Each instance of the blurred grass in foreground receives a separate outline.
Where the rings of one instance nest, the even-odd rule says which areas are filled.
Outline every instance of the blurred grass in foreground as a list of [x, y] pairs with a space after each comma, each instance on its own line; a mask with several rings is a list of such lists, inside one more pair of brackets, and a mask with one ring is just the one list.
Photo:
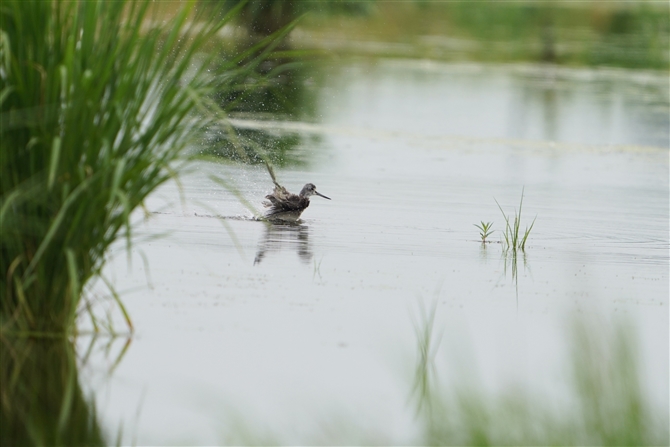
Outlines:
[[[236, 9], [219, 19], [206, 8], [196, 8], [196, 0], [182, 2], [169, 19], [151, 14], [151, 0], [5, 1], [0, 14], [0, 231], [0, 321], [2, 333], [36, 336], [59, 336], [73, 331], [78, 309], [90, 310], [88, 305], [80, 306], [88, 280], [101, 275], [109, 247], [123, 237], [129, 249], [132, 241], [131, 215], [157, 187], [174, 177], [188, 157], [183, 151], [209, 126], [222, 125], [221, 106], [212, 100], [212, 94], [253, 88], [244, 83], [246, 76], [273, 47], [273, 35], [235, 57], [216, 50], [222, 28], [235, 15]], [[108, 284], [131, 329], [131, 322], [113, 288]]]
[[[413, 387], [406, 388], [411, 398], [406, 416], [414, 419], [417, 429], [411, 445], [669, 445], [667, 409], [653, 408], [645, 398], [634, 330], [622, 325], [606, 328], [580, 319], [569, 326], [568, 361], [564, 370], [556, 371], [557, 387], [567, 390], [560, 403], [532, 393], [518, 384], [499, 394], [487, 393], [477, 379], [478, 370], [463, 370], [468, 380], [454, 379], [439, 361], [439, 327], [435, 322], [435, 307], [424, 312], [416, 325], [417, 347]], [[89, 367], [88, 358], [92, 351], [110, 353], [111, 347], [93, 338], [85, 353], [77, 353], [70, 339], [42, 340], [0, 337], [0, 427], [0, 445], [106, 445], [136, 436], [141, 427], [105, 427], [96, 411], [95, 396], [84, 396], [79, 369]], [[365, 413], [356, 418], [332, 418], [323, 424], [323, 409], [328, 407], [328, 402], [320, 402], [314, 420], [303, 420], [298, 430], [304, 434], [307, 427], [312, 434], [299, 439], [300, 443], [317, 445], [390, 445], [398, 442], [385, 433], [373, 432], [365, 423]], [[258, 418], [230, 413], [216, 424], [227, 429], [221, 432], [221, 445], [288, 445], [297, 443], [294, 436], [290, 442], [268, 429]], [[129, 348], [129, 339], [105, 374], [111, 374]], [[187, 437], [189, 427], [181, 427]], [[284, 432], [297, 433], [290, 428]]]
[[414, 392], [418, 418], [423, 432], [420, 443], [427, 445], [604, 445], [617, 446], [648, 445], [667, 445], [669, 440], [667, 409], [659, 411], [648, 403], [643, 392], [634, 332], [621, 323], [612, 329], [577, 319], [569, 328], [568, 394], [558, 403], [532, 395], [519, 384], [498, 396], [485, 395], [474, 379], [467, 383], [455, 383], [444, 380], [434, 362], [437, 340], [433, 333], [435, 307], [432, 312], [423, 320], [427, 323], [417, 330], [418, 347], [421, 354], [417, 361]]
[[664, 2], [537, 1], [501, 2], [492, 0], [471, 2], [465, 1], [434, 2], [421, 0], [400, 2], [378, 0], [371, 4], [368, 13], [355, 16], [335, 16], [315, 11], [301, 23], [300, 32], [294, 35], [294, 41], [299, 48], [320, 48], [343, 54], [374, 56], [425, 58], [444, 60], [471, 60], [489, 62], [549, 62], [569, 65], [608, 66], [636, 68], [668, 69], [670, 46], [670, 6]]
[[[423, 310], [420, 321], [415, 325], [417, 342], [414, 382], [410, 394], [408, 416], [413, 415], [417, 428], [414, 438], [398, 440], [383, 432], [375, 432], [366, 425], [364, 412], [355, 418], [333, 418], [327, 422], [303, 421], [299, 429], [303, 434], [305, 427], [312, 427], [307, 439], [299, 438], [298, 443], [309, 445], [444, 445], [464, 446], [517, 445], [623, 446], [668, 445], [670, 437], [667, 409], [656, 408], [645, 398], [635, 333], [629, 326], [621, 323], [609, 326], [586, 319], [576, 319], [568, 327], [567, 345], [569, 349], [564, 370], [552, 372], [558, 389], [566, 389], [559, 402], [547, 397], [532, 393], [520, 383], [513, 384], [500, 393], [489, 393], [477, 378], [481, 371], [453, 368], [456, 359], [442, 357], [446, 364], [435, 361], [440, 357], [438, 332], [442, 329], [435, 323], [436, 305], [430, 310]], [[288, 445], [297, 443], [294, 437], [285, 440], [250, 415], [244, 416], [234, 413], [224, 418], [220, 425], [231, 428], [224, 432], [221, 445]], [[318, 411], [320, 421], [324, 419], [323, 411]], [[322, 408], [329, 403], [320, 402], [318, 407]], [[447, 372], [442, 367], [451, 365]]]

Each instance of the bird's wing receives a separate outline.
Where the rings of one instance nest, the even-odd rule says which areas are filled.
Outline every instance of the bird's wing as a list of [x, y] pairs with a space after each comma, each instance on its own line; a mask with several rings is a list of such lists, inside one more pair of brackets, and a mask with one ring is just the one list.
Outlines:
[[280, 188], [285, 190], [283, 191], [287, 191], [280, 185], [278, 184], [274, 171], [271, 164], [265, 160], [265, 164], [275, 186], [275, 192], [277, 188]]
[[263, 202], [264, 206], [268, 207], [272, 206], [276, 206], [291, 199], [292, 194], [288, 192], [285, 188], [279, 185], [276, 185], [272, 194], [270, 194], [265, 197], [267, 200]]
[[266, 214], [270, 216], [274, 214], [291, 211], [301, 211], [305, 209], [309, 206], [309, 199], [292, 194], [283, 200], [279, 200], [273, 195], [265, 196], [270, 202], [268, 208], [270, 208]]

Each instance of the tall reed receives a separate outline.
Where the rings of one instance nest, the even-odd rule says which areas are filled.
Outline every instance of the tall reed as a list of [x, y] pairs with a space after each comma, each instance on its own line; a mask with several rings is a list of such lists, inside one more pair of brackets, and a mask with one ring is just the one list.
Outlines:
[[[155, 26], [149, 0], [108, 1], [102, 0], [40, 0], [3, 3], [0, 19], [0, 201], [0, 320], [2, 332], [38, 335], [62, 334], [72, 330], [83, 290], [90, 278], [101, 274], [109, 247], [122, 237], [130, 248], [132, 232], [130, 216], [157, 187], [174, 176], [184, 158], [184, 148], [215, 118], [211, 92], [237, 89], [245, 69], [239, 63], [243, 56], [226, 58], [216, 51], [217, 34], [235, 13], [236, 9], [223, 16], [197, 10], [195, 1], [185, 1], [165, 27]], [[112, 289], [131, 329], [130, 319]], [[196, 117], [195, 111], [210, 112]]]

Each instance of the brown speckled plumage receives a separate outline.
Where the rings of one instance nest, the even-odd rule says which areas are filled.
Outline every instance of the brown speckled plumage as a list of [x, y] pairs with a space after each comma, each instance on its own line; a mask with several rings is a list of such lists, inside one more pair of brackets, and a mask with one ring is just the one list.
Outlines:
[[266, 164], [275, 186], [273, 193], [266, 196], [266, 200], [263, 204], [268, 210], [264, 216], [271, 220], [280, 220], [293, 221], [298, 220], [302, 212], [309, 206], [310, 202], [309, 197], [312, 195], [317, 195], [329, 200], [331, 199], [317, 192], [314, 184], [308, 183], [304, 186], [299, 194], [293, 194], [289, 192], [282, 186], [277, 183], [274, 173], [270, 165]]

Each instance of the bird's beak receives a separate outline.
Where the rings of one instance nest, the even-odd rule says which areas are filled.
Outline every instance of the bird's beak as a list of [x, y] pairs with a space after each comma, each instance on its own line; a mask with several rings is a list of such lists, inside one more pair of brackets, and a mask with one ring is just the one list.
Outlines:
[[326, 199], [331, 200], [330, 198], [324, 195], [323, 195], [316, 191], [314, 191], [315, 194]]

